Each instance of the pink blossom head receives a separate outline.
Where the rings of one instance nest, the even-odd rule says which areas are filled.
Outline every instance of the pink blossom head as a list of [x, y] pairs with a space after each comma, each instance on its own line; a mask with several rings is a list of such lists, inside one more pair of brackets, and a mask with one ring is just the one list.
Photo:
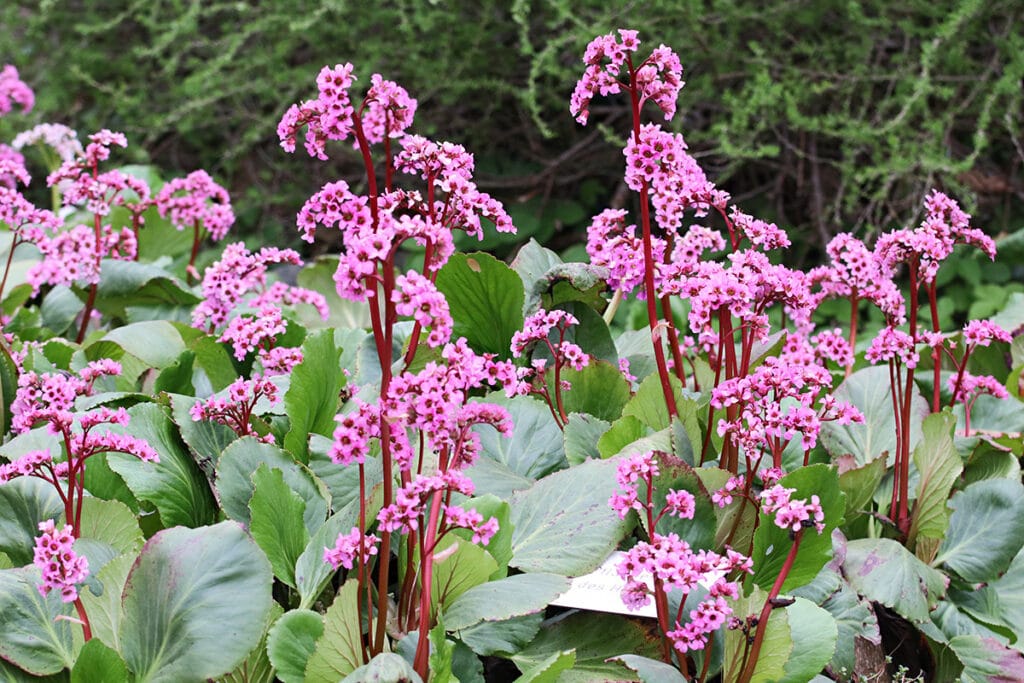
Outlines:
[[34, 94], [30, 87], [20, 78], [17, 69], [12, 65], [5, 65], [0, 72], [0, 117], [11, 112], [14, 104], [20, 106], [23, 112], [28, 112], [33, 108], [35, 100]]
[[371, 79], [371, 86], [365, 97], [365, 106], [362, 116], [362, 124], [367, 141], [372, 144], [381, 142], [387, 137], [399, 137], [411, 126], [417, 106], [417, 101], [409, 96], [406, 90], [393, 81], [384, 80], [380, 74], [372, 74]]
[[[586, 125], [589, 115], [589, 106], [594, 96], [615, 94], [634, 87], [641, 102], [651, 99], [661, 109], [667, 119], [671, 119], [675, 114], [677, 94], [684, 84], [681, 79], [682, 67], [678, 58], [672, 50], [663, 45], [655, 49], [647, 59], [634, 68], [631, 55], [639, 48], [638, 31], [621, 29], [619, 31], [596, 37], [587, 47], [583, 58], [586, 68], [571, 97], [570, 112], [580, 124]], [[623, 66], [629, 70], [623, 82]]]
[[175, 179], [165, 184], [156, 198], [155, 202], [161, 216], [170, 218], [173, 225], [179, 230], [201, 226], [206, 229], [214, 240], [221, 240], [234, 222], [235, 218], [228, 193], [202, 169], [191, 173], [184, 178]]

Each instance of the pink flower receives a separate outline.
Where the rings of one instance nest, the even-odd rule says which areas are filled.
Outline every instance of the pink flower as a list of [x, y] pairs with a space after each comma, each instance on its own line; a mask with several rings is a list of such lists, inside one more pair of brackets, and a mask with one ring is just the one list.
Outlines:
[[20, 106], [25, 114], [33, 108], [35, 100], [33, 92], [25, 82], [20, 79], [17, 69], [11, 65], [5, 65], [0, 73], [0, 116], [10, 113], [12, 109], [12, 102]]
[[88, 576], [88, 560], [83, 556], [77, 555], [73, 549], [74, 538], [72, 525], [66, 525], [60, 530], [56, 529], [53, 520], [48, 520], [39, 523], [38, 529], [43, 533], [36, 538], [33, 562], [42, 572], [42, 583], [39, 587], [40, 594], [45, 596], [52, 590], [60, 591], [62, 602], [73, 602], [78, 598], [77, 585]]
[[351, 570], [360, 556], [363, 563], [369, 562], [370, 558], [377, 555], [380, 538], [372, 534], [363, 534], [358, 527], [353, 527], [348, 534], [339, 534], [333, 548], [324, 548], [323, 562], [330, 564], [336, 571], [340, 567]]
[[155, 199], [155, 203], [162, 217], [169, 217], [172, 224], [179, 230], [186, 228], [204, 228], [215, 241], [222, 240], [234, 222], [235, 218], [228, 193], [223, 187], [214, 182], [206, 171], [197, 170], [185, 177], [172, 180], [165, 184]]

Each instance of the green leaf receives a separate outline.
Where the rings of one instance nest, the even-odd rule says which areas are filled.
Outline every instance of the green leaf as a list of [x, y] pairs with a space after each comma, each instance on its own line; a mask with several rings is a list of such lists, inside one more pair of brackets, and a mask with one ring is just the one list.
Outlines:
[[104, 259], [101, 266], [101, 278], [98, 289], [96, 308], [108, 316], [124, 318], [126, 307], [166, 304], [191, 306], [200, 302], [201, 298], [191, 291], [179, 280], [168, 272], [157, 266], [129, 261]]
[[890, 539], [855, 539], [848, 543], [846, 556], [843, 565], [843, 574], [852, 586], [860, 595], [891, 608], [908, 620], [922, 622], [929, 618], [929, 614], [945, 591], [947, 580], [943, 574], [923, 563], [899, 543]]
[[[750, 679], [751, 683], [768, 683], [782, 680], [786, 674], [785, 666], [793, 649], [793, 643], [788, 610], [774, 609], [770, 613], [760, 653]], [[744, 669], [745, 656], [749, 648], [746, 634], [739, 630], [727, 629], [725, 633], [725, 646], [723, 680], [726, 683], [735, 683]], [[733, 602], [733, 616], [746, 623], [748, 617], [758, 617], [769, 595], [755, 586], [752, 593]]]
[[950, 639], [948, 645], [964, 665], [964, 669], [961, 679], [964, 683], [1005, 683], [1024, 680], [1024, 654], [1010, 648], [991, 638], [985, 638], [975, 635], [960, 635]]
[[559, 575], [539, 573], [530, 573], [511, 576], [497, 581], [492, 581], [472, 587], [453, 600], [443, 614], [447, 630], [456, 632], [484, 621], [500, 621], [514, 617], [542, 612], [548, 604], [569, 588], [569, 579]]
[[430, 679], [431, 683], [458, 683], [452, 672], [452, 668], [455, 646], [455, 642], [446, 638], [446, 629], [443, 621], [439, 618], [435, 626], [429, 630], [429, 647], [428, 668], [430, 672]]
[[[782, 478], [779, 483], [786, 488], [795, 489], [791, 499], [810, 500], [812, 495], [818, 495], [824, 515], [824, 530], [819, 534], [813, 527], [804, 529], [802, 539], [794, 562], [781, 589], [782, 594], [811, 581], [832, 557], [832, 530], [842, 523], [845, 506], [844, 496], [839, 487], [838, 477], [834, 469], [822, 464], [818, 464], [798, 469]], [[793, 544], [788, 530], [781, 529], [774, 522], [774, 515], [761, 514], [758, 527], [754, 534], [754, 549], [751, 557], [754, 561], [755, 572], [750, 580], [765, 589], [770, 588], [778, 575]]]
[[178, 357], [175, 362], [163, 369], [156, 378], [153, 387], [153, 394], [168, 393], [182, 393], [192, 395], [196, 393], [192, 380], [194, 373], [195, 353], [190, 350], [185, 350]]
[[196, 527], [211, 523], [216, 519], [217, 507], [206, 479], [186, 451], [171, 420], [163, 409], [156, 404], [144, 403], [129, 408], [130, 422], [123, 432], [143, 439], [158, 451], [160, 463], [145, 462], [133, 456], [121, 454], [109, 454], [107, 462], [111, 469], [122, 477], [136, 498], [155, 505], [165, 526], [169, 527], [178, 525]]
[[522, 672], [538, 666], [554, 654], [574, 650], [576, 654], [576, 661], [571, 671], [564, 672], [558, 680], [575, 682], [621, 680], [631, 678], [630, 671], [621, 663], [607, 660], [625, 653], [654, 658], [660, 656], [659, 640], [649, 631], [649, 625], [639, 620], [633, 620], [614, 615], [585, 612], [575, 612], [562, 619], [549, 621], [526, 648], [512, 655], [511, 659]]
[[588, 459], [600, 459], [602, 455], [597, 445], [600, 437], [612, 427], [610, 423], [593, 416], [579, 413], [570, 413], [563, 432], [563, 444], [566, 458], [570, 465], [577, 465]]
[[911, 522], [906, 545], [913, 550], [916, 546], [918, 537], [936, 539], [941, 539], [947, 530], [949, 519], [947, 503], [950, 493], [963, 468], [961, 459], [954, 446], [952, 435], [956, 420], [949, 412], [931, 414], [922, 424], [922, 439], [913, 452], [914, 464], [919, 473], [916, 500], [911, 517]]
[[574, 666], [576, 661], [576, 655], [574, 650], [567, 650], [552, 654], [524, 671], [522, 676], [516, 679], [514, 683], [554, 683], [560, 679], [560, 675]]
[[105, 335], [102, 339], [115, 342], [127, 352], [138, 358], [151, 367], [156, 368], [165, 368], [174, 364], [186, 349], [185, 344], [176, 328], [164, 319], [135, 323], [116, 328]]
[[286, 484], [281, 470], [268, 468], [266, 464], [261, 463], [252, 477], [254, 491], [249, 504], [251, 522], [250, 531], [254, 539], [268, 557], [276, 577], [291, 587], [296, 587], [295, 576], [295, 563], [309, 542], [309, 533], [304, 525], [303, 517], [306, 506], [305, 501]]
[[521, 651], [532, 641], [539, 631], [544, 620], [543, 614], [537, 613], [495, 622], [483, 621], [459, 631], [459, 639], [477, 655], [484, 656], [498, 655], [504, 656]]
[[120, 554], [136, 555], [144, 545], [144, 538], [135, 515], [127, 506], [120, 502], [87, 497], [82, 500], [81, 526], [79, 538], [97, 540], [110, 545]]
[[[561, 373], [561, 379], [570, 382], [571, 389], [563, 392], [563, 405], [566, 413], [585, 413], [610, 422], [619, 418], [630, 399], [630, 385], [618, 368], [605, 361], [591, 360], [589, 364], [580, 371], [564, 368]], [[549, 379], [553, 378], [553, 373], [549, 372]]]
[[57, 492], [52, 485], [33, 477], [18, 477], [0, 486], [0, 551], [6, 554], [14, 565], [21, 566], [31, 563], [33, 559], [35, 538], [38, 533], [39, 522], [59, 517], [64, 509]]
[[254, 488], [252, 477], [261, 464], [280, 470], [289, 488], [300, 496], [305, 502], [304, 522], [308, 531], [313, 534], [327, 517], [328, 504], [309, 470], [294, 460], [290, 454], [273, 445], [260, 442], [253, 437], [245, 437], [230, 444], [223, 452], [217, 466], [216, 487], [224, 513], [230, 518], [246, 524], [250, 521], [249, 501], [252, 497]]
[[122, 655], [138, 681], [170, 681], [214, 678], [233, 670], [261, 639], [271, 604], [272, 571], [269, 562], [239, 524], [231, 521], [197, 529], [175, 528], [159, 532], [148, 541], [130, 573], [123, 592], [123, 613], [119, 633]]
[[404, 658], [394, 653], [385, 652], [375, 656], [368, 664], [359, 667], [343, 679], [340, 683], [423, 683], [421, 678]]
[[610, 658], [622, 663], [629, 669], [635, 673], [643, 683], [687, 683], [688, 679], [681, 674], [675, 667], [662, 661], [630, 654]]
[[323, 635], [324, 629], [323, 617], [318, 613], [308, 610], [300, 609], [287, 612], [274, 623], [268, 635], [267, 649], [270, 660], [274, 667], [278, 678], [285, 683], [302, 683], [306, 681], [305, 672], [310, 657], [315, 649], [317, 640]]
[[[522, 280], [525, 291], [531, 292], [534, 284], [541, 280], [551, 268], [562, 263], [562, 259], [554, 252], [538, 243], [535, 239], [531, 238], [528, 242], [521, 247], [511, 265]], [[527, 311], [534, 310], [528, 308]]]
[[229, 674], [220, 679], [219, 683], [273, 683], [277, 680], [273, 666], [270, 661], [267, 649], [267, 641], [270, 627], [283, 613], [281, 606], [275, 602], [267, 618], [261, 639], [242, 662]]
[[316, 331], [308, 336], [302, 345], [303, 361], [292, 370], [290, 386], [284, 396], [285, 409], [291, 420], [291, 426], [284, 440], [284, 447], [302, 462], [308, 462], [308, 439], [310, 432], [330, 437], [335, 426], [335, 416], [338, 412], [340, 391], [345, 385], [345, 377], [339, 366], [340, 348], [335, 346], [333, 329]]
[[[617, 489], [615, 474], [618, 461], [589, 461], [571, 469], [558, 472], [536, 482], [530, 489], [516, 493], [512, 496], [513, 559], [510, 565], [526, 571], [549, 572], [569, 576], [578, 576], [595, 570], [616, 547], [630, 526], [608, 506], [608, 500]], [[573, 539], [571, 544], [566, 544], [566, 539]]]
[[194, 364], [193, 383], [197, 391], [197, 395], [205, 395], [223, 390], [239, 377], [231, 358], [224, 345], [216, 341], [214, 337], [205, 335], [195, 339], [190, 343], [189, 348], [196, 356]]
[[[848, 454], [853, 456], [859, 467], [887, 453], [889, 463], [894, 462], [896, 447], [896, 427], [892, 404], [888, 367], [874, 366], [853, 373], [834, 392], [835, 399], [853, 404], [862, 412], [865, 419], [863, 424], [841, 425], [834, 421], [823, 423], [820, 435], [821, 443], [834, 459]], [[930, 412], [926, 402], [915, 389], [910, 421], [910, 447], [914, 448], [921, 435], [920, 425], [924, 417]]]
[[989, 584], [987, 589], [996, 595], [998, 608], [997, 616], [1012, 629], [1018, 643], [1024, 642], [1024, 550], [1021, 550], [1016, 556], [1004, 574]]
[[334, 601], [324, 616], [323, 633], [317, 641], [314, 649], [308, 660], [305, 672], [306, 680], [339, 680], [356, 670], [362, 664], [362, 631], [357, 599], [359, 584], [355, 579], [350, 579], [342, 586], [335, 597]]
[[54, 674], [74, 664], [77, 650], [81, 643], [81, 627], [67, 619], [77, 618], [71, 603], [62, 603], [59, 591], [50, 591], [46, 597], [42, 596], [37, 587], [41, 582], [39, 570], [32, 566], [18, 569], [0, 570], [0, 656], [27, 672], [36, 675]]
[[192, 451], [208, 477], [212, 477], [212, 471], [224, 448], [239, 438], [235, 432], [227, 426], [207, 420], [194, 421], [188, 411], [199, 401], [191, 396], [170, 393], [173, 420], [178, 427], [182, 438]]
[[846, 582], [841, 582], [839, 589], [821, 603], [821, 607], [828, 611], [836, 622], [838, 633], [836, 649], [831, 662], [831, 668], [835, 671], [853, 671], [856, 663], [855, 645], [858, 638], [879, 646], [882, 642], [878, 622], [871, 604], [859, 598]]
[[99, 639], [95, 638], [84, 644], [71, 671], [71, 683], [94, 683], [98, 681], [113, 683], [126, 683], [129, 679], [128, 671], [124, 662], [116, 652], [105, 645]]
[[843, 466], [844, 462], [850, 462], [856, 464], [852, 457], [847, 459], [842, 458], [838, 459], [839, 471], [839, 485], [846, 497], [846, 503], [844, 515], [846, 525], [850, 524], [869, 510], [869, 506], [878, 487], [888, 470], [885, 458], [879, 458], [863, 465], [844, 470]]
[[785, 664], [785, 677], [778, 683], [802, 683], [809, 680], [822, 671], [832, 658], [838, 642], [838, 630], [836, 622], [828, 611], [803, 598], [796, 598], [796, 602], [785, 608], [788, 618], [793, 646], [792, 652]]
[[368, 307], [364, 304], [343, 299], [336, 294], [336, 287], [333, 277], [338, 268], [339, 257], [331, 255], [319, 257], [313, 262], [306, 265], [297, 275], [297, 285], [322, 293], [326, 298], [329, 310], [329, 318], [324, 322], [317, 313], [309, 307], [300, 307], [299, 312], [300, 321], [308, 328], [325, 327], [340, 329], [356, 329], [369, 328], [371, 324]]
[[[479, 546], [458, 536], [448, 535], [439, 541], [434, 552], [434, 566], [431, 583], [431, 607], [432, 613], [448, 608], [452, 602], [470, 588], [485, 583], [498, 568], [497, 563], [492, 556]], [[450, 551], [451, 546], [455, 546], [455, 551]]]
[[439, 272], [436, 281], [437, 288], [446, 297], [454, 323], [453, 338], [466, 337], [468, 343], [475, 351], [493, 353], [503, 360], [511, 357], [510, 345], [513, 334], [522, 328], [524, 297], [522, 283], [518, 275], [506, 265], [488, 254], [479, 252], [471, 254], [454, 254]]
[[463, 471], [473, 481], [476, 494], [492, 494], [504, 500], [509, 500], [515, 492], [528, 489], [535, 482], [531, 479], [514, 473], [505, 465], [489, 458], [481, 458]]
[[121, 609], [121, 598], [124, 585], [136, 559], [136, 555], [121, 555], [111, 560], [91, 578], [103, 588], [100, 594], [94, 594], [92, 589], [81, 591], [80, 596], [89, 618], [94, 636], [113, 649], [120, 651], [119, 638], [118, 633], [122, 614]]
[[[642, 423], [657, 431], [669, 427], [670, 422], [663, 389], [659, 377], [656, 373], [649, 376], [642, 381], [635, 394], [622, 411], [623, 416], [630, 415], [635, 417]], [[678, 394], [679, 386], [678, 380], [672, 377], [671, 382], [673, 390]]]
[[650, 428], [633, 415], [624, 415], [613, 422], [607, 430], [597, 439], [596, 446], [601, 458], [608, 458], [620, 453], [627, 447], [650, 433]]
[[949, 527], [934, 564], [944, 564], [969, 582], [982, 582], [995, 579], [1006, 570], [1024, 543], [1024, 486], [1019, 481], [999, 480], [985, 480], [972, 484], [952, 498], [949, 505], [954, 509], [949, 521]]
[[490, 425], [481, 425], [473, 428], [480, 438], [481, 456], [490, 458], [505, 465], [511, 471], [526, 478], [537, 479], [563, 467], [566, 463], [562, 440], [562, 433], [545, 404], [531, 397], [519, 396], [508, 398], [501, 393], [487, 395], [483, 402], [504, 407], [512, 418], [513, 430], [511, 438], [507, 438]]

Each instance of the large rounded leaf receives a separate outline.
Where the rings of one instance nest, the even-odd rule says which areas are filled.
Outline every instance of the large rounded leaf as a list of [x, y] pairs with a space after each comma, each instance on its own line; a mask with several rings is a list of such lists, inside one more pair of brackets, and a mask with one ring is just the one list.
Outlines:
[[0, 657], [33, 674], [40, 675], [54, 674], [74, 664], [76, 651], [81, 644], [74, 631], [81, 635], [81, 629], [70, 621], [75, 612], [70, 603], [63, 603], [58, 591], [52, 591], [44, 598], [36, 588], [41, 582], [39, 570], [34, 567], [0, 570]]
[[505, 437], [491, 426], [483, 425], [474, 428], [480, 438], [481, 455], [500, 462], [513, 472], [526, 478], [539, 478], [565, 465], [565, 457], [561, 431], [555, 423], [547, 406], [539, 400], [523, 396], [508, 398], [501, 394], [491, 394], [485, 399], [487, 403], [499, 405], [509, 411], [514, 426], [511, 438]]
[[475, 351], [495, 353], [502, 359], [509, 359], [512, 335], [522, 327], [524, 297], [522, 280], [510, 267], [486, 253], [454, 254], [439, 272], [436, 281], [437, 289], [446, 297], [454, 323], [453, 338], [466, 337], [468, 343]]
[[849, 542], [842, 569], [849, 582], [858, 593], [871, 600], [886, 605], [909, 620], [921, 622], [926, 621], [946, 589], [947, 578], [940, 572], [923, 563], [899, 543], [891, 539], [859, 539]]
[[32, 562], [35, 537], [38, 533], [38, 524], [42, 521], [55, 518], [63, 512], [63, 506], [57, 493], [53, 486], [37, 478], [21, 477], [0, 486], [0, 552], [5, 553], [16, 567]]
[[1001, 480], [985, 480], [974, 483], [953, 497], [949, 504], [953, 509], [947, 533], [935, 561], [936, 565], [943, 563], [966, 580], [973, 583], [993, 580], [1006, 570], [1024, 543], [1024, 486], [1019, 481]]
[[589, 461], [578, 466], [551, 475], [535, 483], [530, 489], [516, 493], [512, 498], [513, 558], [509, 565], [528, 571], [557, 573], [566, 576], [578, 576], [596, 569], [614, 549], [628, 530], [628, 525], [608, 506], [608, 500], [617, 489], [615, 474], [618, 461]]
[[[824, 422], [821, 429], [821, 443], [834, 458], [851, 454], [859, 465], [863, 465], [887, 453], [890, 461], [895, 457], [896, 437], [896, 426], [892, 405], [888, 367], [878, 366], [863, 369], [851, 375], [833, 393], [838, 400], [848, 402], [860, 410], [864, 416], [864, 423], [841, 425], [836, 422]], [[929, 412], [927, 402], [915, 391], [910, 424], [910, 449], [914, 448], [921, 435], [921, 422]]]
[[271, 603], [272, 574], [270, 564], [258, 547], [236, 522], [224, 522], [213, 526], [195, 529], [175, 528], [159, 532], [147, 543], [131, 571], [123, 593], [123, 615], [120, 625], [121, 654], [139, 682], [197, 680], [217, 677], [233, 670], [261, 639]]

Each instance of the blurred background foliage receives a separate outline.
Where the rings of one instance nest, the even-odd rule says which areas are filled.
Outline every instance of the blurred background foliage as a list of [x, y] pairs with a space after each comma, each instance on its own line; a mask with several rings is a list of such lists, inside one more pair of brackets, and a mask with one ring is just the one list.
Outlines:
[[[287, 105], [313, 95], [316, 72], [325, 64], [352, 61], [364, 85], [374, 71], [399, 81], [419, 100], [416, 131], [465, 144], [477, 156], [480, 186], [508, 203], [524, 240], [531, 235], [557, 249], [577, 252], [589, 217], [611, 202], [623, 202], [621, 143], [629, 126], [625, 100], [597, 101], [589, 128], [579, 127], [568, 113], [568, 97], [582, 70], [582, 49], [593, 36], [621, 27], [637, 28], [649, 47], [662, 41], [680, 53], [687, 81], [674, 122], [706, 169], [748, 212], [780, 223], [795, 237], [791, 259], [798, 264], [818, 261], [823, 243], [840, 230], [864, 234], [917, 221], [923, 195], [934, 186], [956, 197], [992, 235], [1015, 233], [1024, 218], [1024, 145], [1021, 120], [1024, 71], [1023, 5], [1017, 0], [902, 1], [809, 0], [768, 3], [734, 0], [658, 0], [615, 4], [599, 0], [413, 0], [371, 3], [360, 0], [235, 0], [8, 0], [0, 5], [0, 53], [37, 90], [37, 108], [17, 129], [45, 120], [68, 123], [83, 136], [102, 127], [126, 131], [131, 146], [125, 162], [156, 163], [167, 177], [202, 167], [230, 188], [239, 216], [238, 232], [255, 242], [295, 244], [294, 213], [321, 183], [361, 173], [354, 155], [338, 149], [328, 164], [280, 151], [274, 128]], [[989, 282], [976, 266], [966, 268], [972, 286]], [[485, 246], [505, 256], [516, 245], [494, 240]], [[1015, 275], [1010, 267], [995, 274], [1005, 283]]]

